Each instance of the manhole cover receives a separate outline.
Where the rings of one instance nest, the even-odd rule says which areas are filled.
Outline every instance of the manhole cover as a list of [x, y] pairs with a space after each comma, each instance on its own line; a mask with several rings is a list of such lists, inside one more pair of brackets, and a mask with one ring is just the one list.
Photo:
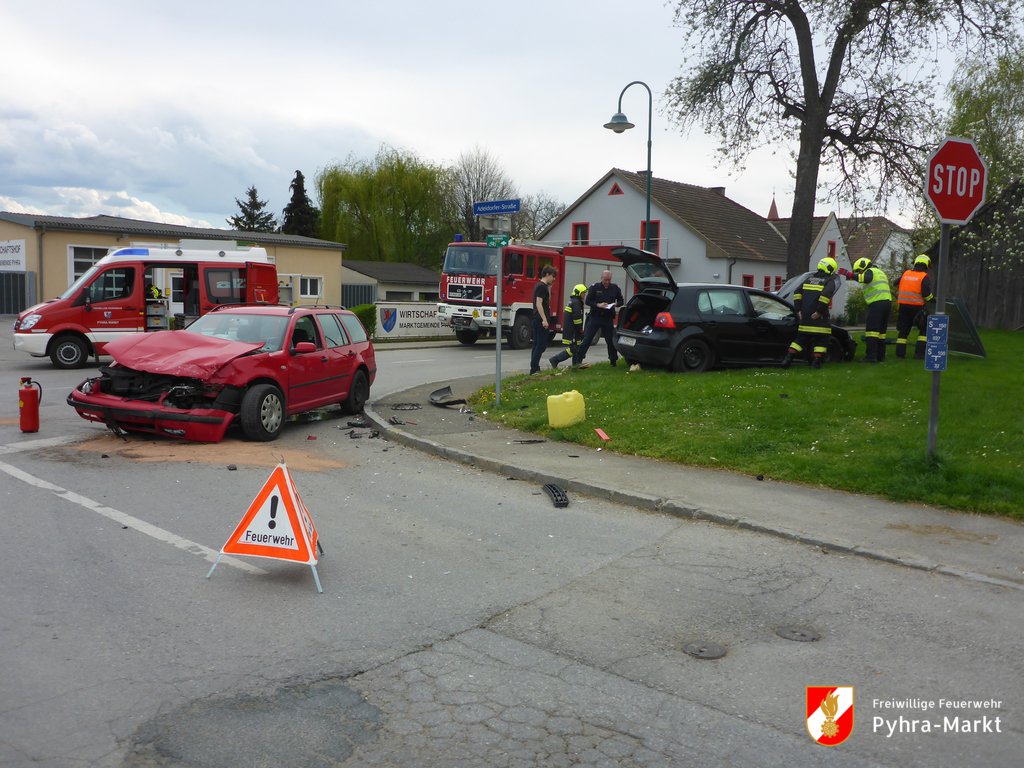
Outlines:
[[816, 632], [807, 628], [797, 627], [786, 626], [775, 629], [777, 635], [785, 639], [798, 642], [813, 642], [820, 640], [820, 635]]
[[408, 411], [421, 409], [422, 406], [418, 403], [397, 403], [390, 406], [392, 410], [401, 411]]
[[699, 659], [718, 659], [726, 656], [726, 648], [722, 645], [711, 642], [696, 642], [684, 645], [683, 649], [685, 653]]

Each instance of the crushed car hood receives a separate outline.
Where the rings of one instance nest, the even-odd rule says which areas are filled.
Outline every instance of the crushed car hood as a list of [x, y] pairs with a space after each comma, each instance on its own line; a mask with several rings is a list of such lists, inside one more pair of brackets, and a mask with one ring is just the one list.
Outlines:
[[264, 345], [260, 342], [243, 342], [220, 339], [182, 330], [129, 335], [109, 342], [105, 351], [120, 365], [140, 372], [202, 379], [210, 376], [232, 360], [257, 350]]

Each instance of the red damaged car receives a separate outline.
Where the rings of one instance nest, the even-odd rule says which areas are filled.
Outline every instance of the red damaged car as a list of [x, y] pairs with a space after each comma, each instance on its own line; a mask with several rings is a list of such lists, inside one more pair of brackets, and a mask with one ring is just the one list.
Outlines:
[[108, 343], [107, 350], [115, 362], [100, 369], [100, 376], [87, 379], [69, 394], [67, 401], [84, 419], [103, 423], [116, 431], [136, 431], [206, 442], [221, 441], [230, 425], [237, 422], [248, 440], [269, 441], [279, 436], [287, 416], [337, 403], [349, 414], [363, 410], [377, 371], [373, 346], [357, 316], [345, 309], [273, 306], [235, 306], [212, 311], [182, 330], [136, 334]]

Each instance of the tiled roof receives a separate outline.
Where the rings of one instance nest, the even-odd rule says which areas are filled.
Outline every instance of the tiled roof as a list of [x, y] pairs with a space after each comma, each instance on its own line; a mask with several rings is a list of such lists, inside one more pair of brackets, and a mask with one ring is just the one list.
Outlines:
[[878, 216], [858, 218], [845, 218], [839, 220], [849, 259], [851, 263], [863, 257], [875, 259], [893, 232], [909, 234], [907, 230], [884, 217]]
[[429, 284], [438, 285], [441, 276], [436, 272], [415, 264], [393, 262], [371, 261], [346, 259], [342, 262], [344, 267], [372, 278], [378, 282], [383, 283]]
[[344, 244], [313, 238], [277, 233], [251, 232], [224, 229], [200, 228], [130, 219], [105, 215], [78, 218], [6, 212], [0, 212], [0, 220], [40, 229], [121, 234], [134, 237], [244, 241], [260, 244], [339, 250], [345, 250]]
[[[788, 240], [792, 218], [780, 218], [780, 219], [772, 220], [770, 224], [774, 225], [784, 239]], [[817, 238], [824, 224], [828, 221], [828, 217], [816, 216], [812, 218], [811, 240], [812, 244]]]
[[[651, 185], [651, 198], [661, 208], [708, 243], [708, 256], [713, 258], [739, 259], [786, 263], [786, 243], [784, 237], [766, 219], [725, 196], [723, 188], [706, 188], [653, 177]], [[569, 214], [576, 206], [613, 176], [627, 183], [642, 194], [646, 195], [646, 175], [613, 168], [542, 233], [542, 237]]]

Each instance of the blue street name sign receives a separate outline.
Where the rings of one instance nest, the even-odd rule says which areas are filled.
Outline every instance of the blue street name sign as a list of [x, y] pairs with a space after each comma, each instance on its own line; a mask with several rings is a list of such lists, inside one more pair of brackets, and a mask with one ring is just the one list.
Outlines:
[[521, 199], [511, 199], [509, 200], [483, 202], [474, 202], [473, 207], [473, 212], [475, 216], [486, 215], [495, 215], [516, 213], [520, 211]]
[[944, 345], [948, 344], [949, 324], [949, 316], [945, 315], [931, 315], [927, 317], [926, 338], [927, 344], [940, 344]]

